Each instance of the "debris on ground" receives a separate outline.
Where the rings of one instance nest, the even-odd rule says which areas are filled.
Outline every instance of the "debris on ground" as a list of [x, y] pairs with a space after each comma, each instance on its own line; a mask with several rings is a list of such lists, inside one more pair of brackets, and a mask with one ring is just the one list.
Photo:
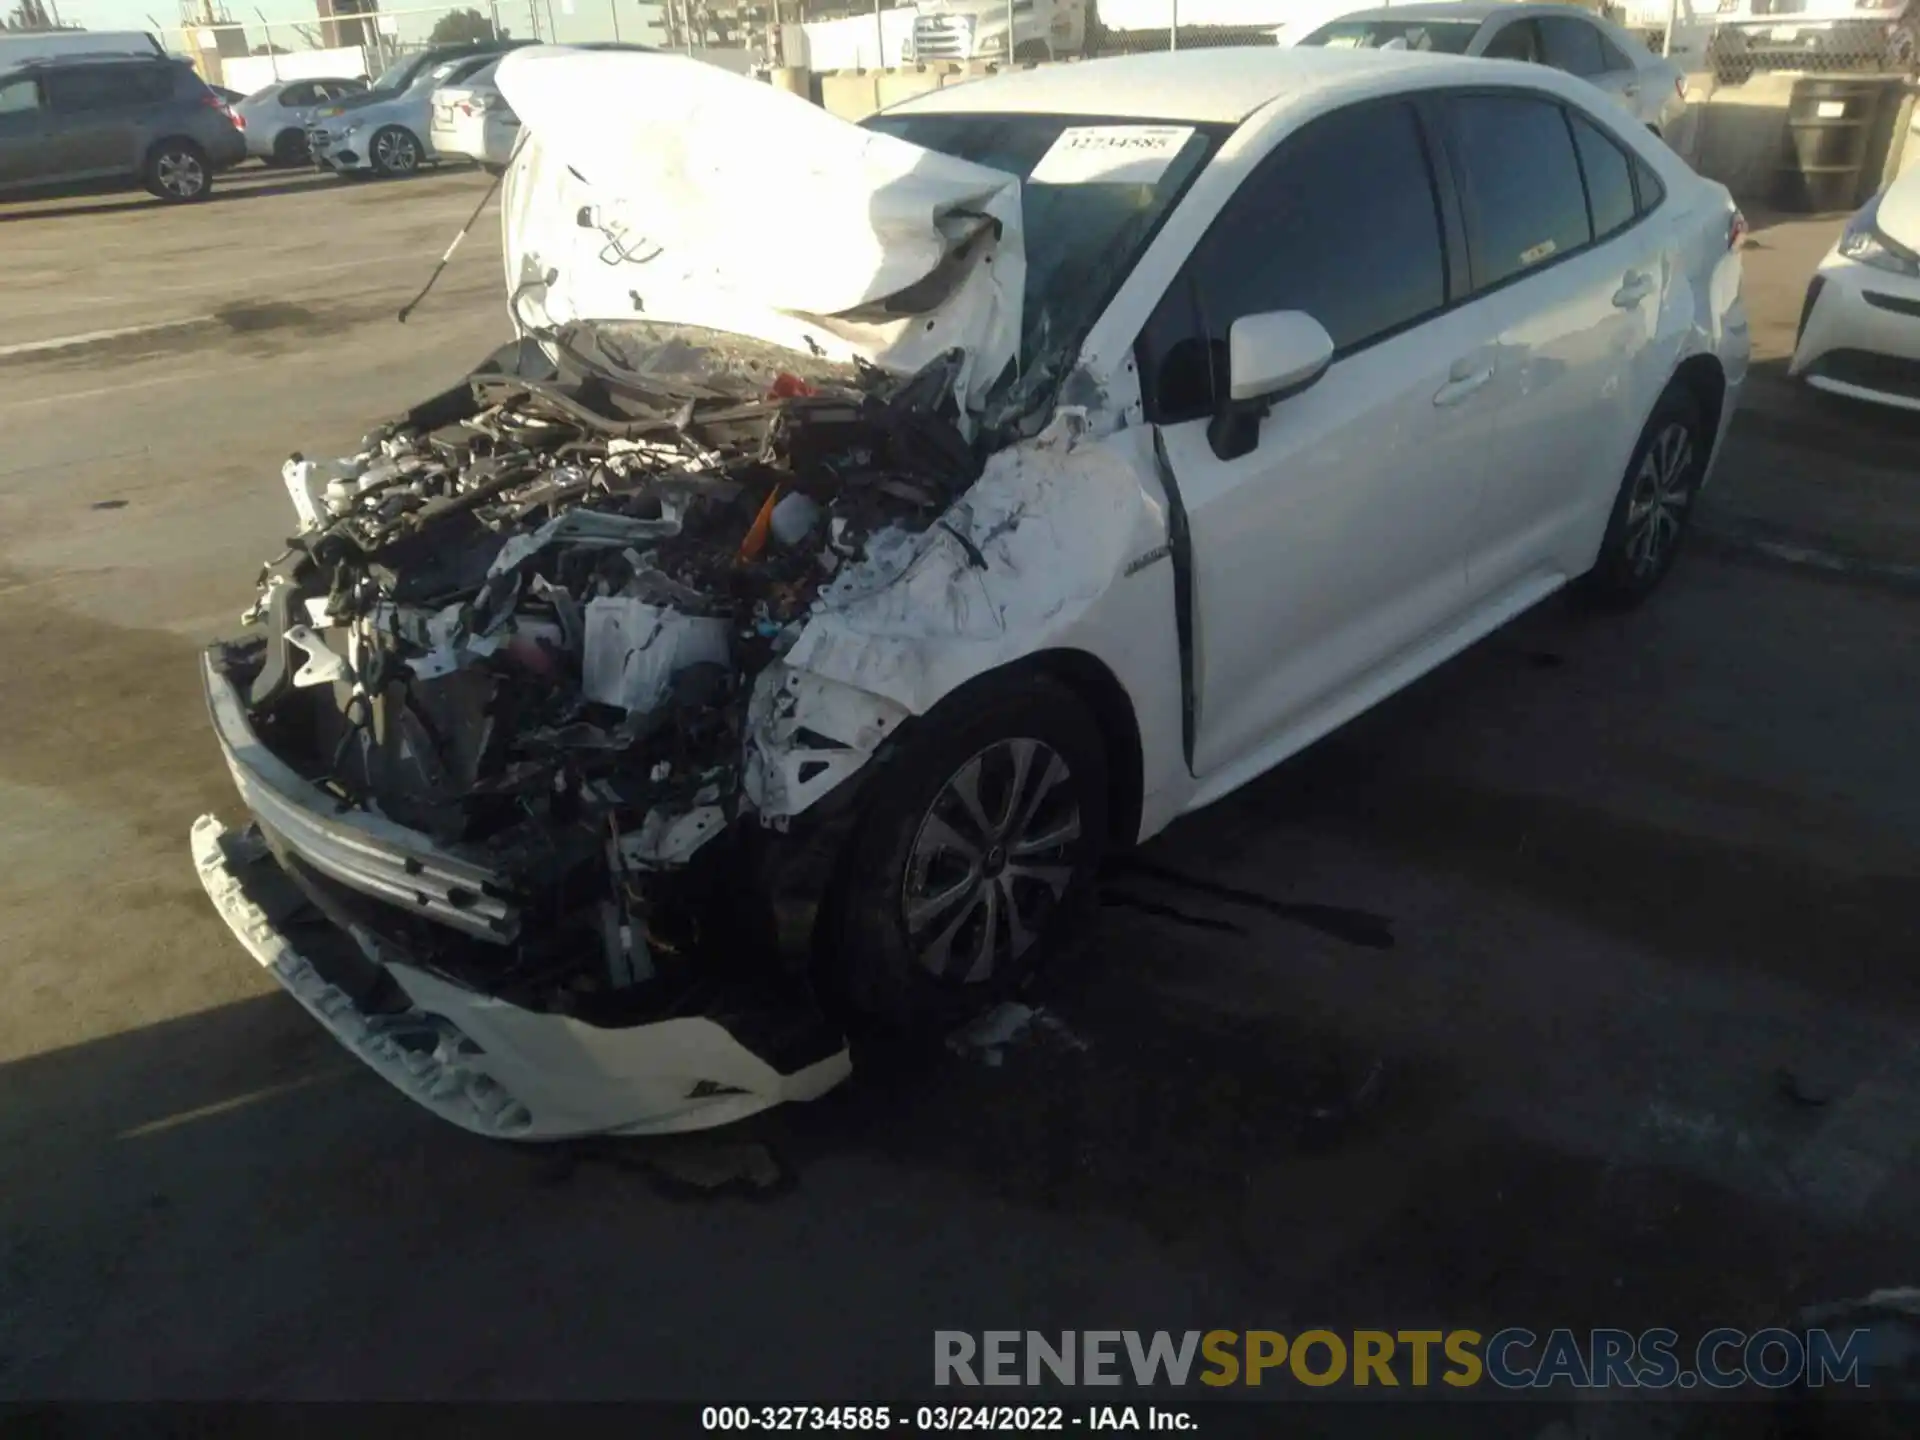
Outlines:
[[1085, 1052], [1089, 1044], [1049, 1010], [1008, 1000], [984, 1011], [951, 1033], [946, 1042], [948, 1049], [957, 1056], [978, 1056], [989, 1068], [1003, 1065], [1006, 1050], [1036, 1037], [1036, 1031], [1053, 1039], [1072, 1051]]

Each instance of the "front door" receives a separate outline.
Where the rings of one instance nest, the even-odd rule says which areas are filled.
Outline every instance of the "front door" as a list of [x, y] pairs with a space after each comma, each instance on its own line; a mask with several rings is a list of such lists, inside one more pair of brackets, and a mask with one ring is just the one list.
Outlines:
[[[1190, 525], [1193, 593], [1194, 774], [1224, 789], [1364, 707], [1368, 684], [1459, 619], [1466, 589], [1465, 558], [1493, 421], [1486, 403], [1497, 360], [1485, 317], [1471, 305], [1449, 309], [1465, 280], [1436, 177], [1437, 138], [1413, 102], [1396, 100], [1359, 105], [1318, 119], [1287, 140], [1242, 184], [1150, 321], [1141, 343], [1142, 386]], [[1300, 310], [1320, 321], [1336, 343], [1335, 362], [1314, 386], [1272, 407], [1251, 453], [1223, 462], [1208, 442], [1208, 416], [1225, 386], [1228, 331], [1241, 315]]]
[[32, 184], [48, 178], [49, 162], [44, 108], [39, 80], [29, 74], [0, 80], [0, 188]]

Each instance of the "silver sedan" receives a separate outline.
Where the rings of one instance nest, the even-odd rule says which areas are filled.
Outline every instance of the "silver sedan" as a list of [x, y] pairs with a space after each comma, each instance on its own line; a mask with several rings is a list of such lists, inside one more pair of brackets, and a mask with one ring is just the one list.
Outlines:
[[244, 121], [248, 154], [276, 165], [304, 164], [309, 160], [307, 130], [319, 108], [362, 93], [368, 88], [364, 78], [325, 77], [277, 81], [235, 103], [233, 107]]
[[1583, 78], [1609, 94], [1654, 133], [1664, 135], [1685, 111], [1684, 76], [1677, 64], [1651, 53], [1635, 36], [1591, 11], [1566, 3], [1518, 4], [1497, 0], [1462, 3], [1432, 3], [1390, 6], [1351, 12], [1318, 27], [1293, 43], [1302, 46], [1371, 49], [1399, 48], [1543, 64]]

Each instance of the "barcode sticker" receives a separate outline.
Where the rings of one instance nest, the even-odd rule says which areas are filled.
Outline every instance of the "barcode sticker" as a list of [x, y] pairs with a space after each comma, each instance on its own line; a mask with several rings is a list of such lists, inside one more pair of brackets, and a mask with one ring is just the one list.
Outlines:
[[1061, 185], [1093, 183], [1150, 184], [1158, 180], [1194, 133], [1192, 126], [1138, 125], [1068, 126], [1031, 171], [1028, 183]]

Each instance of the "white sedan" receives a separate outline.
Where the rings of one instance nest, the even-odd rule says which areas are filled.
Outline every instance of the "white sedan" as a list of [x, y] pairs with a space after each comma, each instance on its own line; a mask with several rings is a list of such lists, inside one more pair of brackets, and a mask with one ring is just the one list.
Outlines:
[[1807, 291], [1790, 372], [1822, 391], [1920, 412], [1920, 169], [1911, 169], [1849, 219], [1841, 238], [1817, 269]]
[[244, 98], [232, 107], [244, 121], [248, 153], [275, 165], [289, 166], [306, 163], [310, 158], [307, 130], [320, 108], [364, 93], [369, 87], [364, 79], [344, 78], [308, 78], [276, 82]]
[[1394, 48], [1510, 60], [1545, 65], [1585, 79], [1607, 93], [1656, 134], [1665, 134], [1685, 110], [1685, 81], [1680, 67], [1652, 53], [1638, 38], [1603, 17], [1566, 3], [1510, 3], [1506, 0], [1455, 0], [1451, 3], [1419, 3], [1353, 11], [1312, 30], [1295, 43], [1302, 46], [1375, 49]]
[[203, 672], [214, 727], [254, 827], [194, 826], [194, 856], [210, 897], [241, 943], [351, 1051], [421, 1105], [477, 1133], [517, 1139], [694, 1129], [825, 1092], [849, 1072], [843, 1016], [925, 1022], [1015, 988], [1087, 914], [1102, 858], [1225, 796], [1570, 583], [1617, 607], [1645, 600], [1672, 566], [1735, 409], [1749, 354], [1733, 203], [1583, 82], [1542, 68], [1434, 56], [1271, 49], [1159, 54], [1019, 72], [925, 94], [854, 127], [795, 97], [684, 57], [531, 49], [504, 60], [497, 80], [530, 133], [502, 193], [506, 290], [520, 342], [332, 463], [293, 458], [283, 475], [303, 528], [265, 572], [249, 635], [209, 649]]

